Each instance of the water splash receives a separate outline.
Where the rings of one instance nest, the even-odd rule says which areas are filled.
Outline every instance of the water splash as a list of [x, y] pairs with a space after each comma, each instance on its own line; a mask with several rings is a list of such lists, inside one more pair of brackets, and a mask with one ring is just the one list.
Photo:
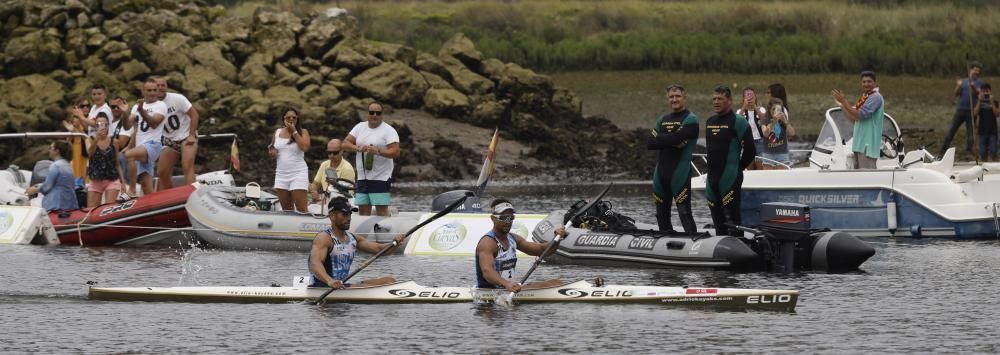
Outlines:
[[182, 266], [181, 276], [178, 282], [178, 286], [199, 285], [203, 283], [199, 280], [199, 274], [204, 268], [203, 266], [196, 263], [195, 259], [202, 255], [208, 253], [204, 250], [197, 247], [192, 247], [185, 250], [182, 256], [181, 268]]
[[500, 291], [494, 296], [494, 303], [500, 306], [505, 307], [513, 307], [513, 302], [514, 292]]

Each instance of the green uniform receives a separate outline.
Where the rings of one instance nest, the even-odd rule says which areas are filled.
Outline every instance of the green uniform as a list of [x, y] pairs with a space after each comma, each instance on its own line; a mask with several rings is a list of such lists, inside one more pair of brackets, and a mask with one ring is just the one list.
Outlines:
[[696, 233], [696, 226], [691, 211], [690, 186], [690, 167], [694, 149], [698, 138], [699, 124], [696, 115], [686, 110], [663, 115], [658, 118], [651, 137], [647, 140], [647, 149], [658, 151], [657, 163], [653, 176], [653, 189], [656, 206], [656, 218], [661, 231], [673, 232], [673, 228], [670, 220], [671, 208], [671, 199], [677, 204], [679, 218], [685, 233], [690, 234]]

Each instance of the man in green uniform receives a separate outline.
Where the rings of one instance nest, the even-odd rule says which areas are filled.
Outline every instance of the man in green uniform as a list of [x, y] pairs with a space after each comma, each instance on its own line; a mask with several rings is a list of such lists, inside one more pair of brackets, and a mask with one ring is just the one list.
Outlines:
[[696, 234], [696, 227], [691, 210], [690, 187], [690, 165], [693, 153], [698, 137], [699, 124], [696, 115], [686, 109], [686, 92], [682, 86], [673, 85], [667, 88], [666, 98], [672, 111], [659, 117], [647, 143], [647, 149], [658, 151], [657, 163], [653, 176], [653, 190], [656, 209], [656, 217], [660, 231], [674, 232], [671, 222], [671, 199], [677, 206], [679, 219], [686, 234]]
[[705, 193], [717, 235], [735, 235], [735, 229], [732, 234], [724, 223], [740, 224], [741, 185], [743, 180], [743, 170], [753, 162], [756, 153], [753, 139], [748, 122], [744, 117], [736, 115], [731, 108], [731, 90], [725, 86], [719, 86], [714, 89], [712, 101], [715, 114], [706, 120], [707, 178]]

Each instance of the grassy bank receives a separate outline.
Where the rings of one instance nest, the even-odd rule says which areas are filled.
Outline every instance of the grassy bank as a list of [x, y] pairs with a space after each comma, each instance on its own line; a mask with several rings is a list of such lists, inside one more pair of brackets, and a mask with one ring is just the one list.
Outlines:
[[[657, 115], [667, 110], [663, 89], [671, 83], [679, 83], [687, 87], [689, 108], [703, 119], [712, 114], [711, 103], [711, 90], [718, 85], [737, 86], [736, 92], [746, 85], [755, 87], [760, 97], [764, 97], [768, 83], [780, 82], [786, 86], [789, 96], [790, 117], [801, 137], [815, 136], [822, 124], [824, 112], [835, 105], [830, 95], [831, 89], [838, 88], [848, 93], [852, 102], [860, 92], [858, 75], [822, 74], [750, 75], [673, 73], [661, 71], [607, 71], [602, 72], [568, 72], [551, 74], [557, 83], [576, 92], [583, 101], [584, 112], [588, 115], [604, 115], [620, 127], [628, 129], [651, 127]], [[910, 148], [935, 142], [939, 148], [954, 109], [950, 101], [955, 79], [942, 77], [880, 76], [879, 83], [886, 101], [887, 110], [909, 134], [907, 144]], [[964, 133], [956, 140], [964, 145]]]
[[[368, 38], [409, 45], [432, 53], [457, 31], [468, 35], [485, 55], [547, 71], [660, 69], [690, 72], [764, 73], [854, 72], [867, 68], [890, 74], [961, 74], [966, 53], [991, 68], [1000, 63], [994, 54], [1000, 49], [1000, 13], [983, 1], [868, 1], [863, 4], [829, 0], [783, 2], [730, 0], [669, 2], [628, 0], [610, 2], [541, 0], [535, 1], [456, 1], [348, 0], [304, 5], [278, 0], [277, 6], [300, 12], [340, 5], [358, 16]], [[251, 12], [255, 3], [244, 3], [232, 9], [236, 12]]]

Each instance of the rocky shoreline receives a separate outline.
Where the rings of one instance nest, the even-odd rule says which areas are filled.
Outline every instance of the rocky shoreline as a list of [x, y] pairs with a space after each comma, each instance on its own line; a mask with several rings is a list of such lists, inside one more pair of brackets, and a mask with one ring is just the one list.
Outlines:
[[[556, 86], [550, 78], [515, 64], [484, 57], [465, 36], [456, 33], [436, 54], [421, 52], [405, 46], [366, 40], [353, 16], [314, 14], [305, 17], [260, 7], [251, 17], [229, 16], [223, 7], [208, 7], [198, 1], [91, 0], [43, 1], [9, 0], [0, 2], [0, 47], [3, 51], [0, 116], [10, 117], [0, 128], [4, 133], [59, 130], [71, 100], [89, 94], [89, 87], [99, 83], [132, 101], [138, 96], [142, 80], [151, 75], [166, 75], [172, 88], [188, 96], [202, 114], [202, 133], [238, 133], [246, 179], [269, 182], [273, 174], [273, 160], [261, 159], [281, 108], [297, 107], [304, 126], [312, 132], [314, 148], [323, 146], [328, 138], [342, 138], [361, 118], [360, 112], [373, 100], [386, 103], [387, 119], [400, 133], [404, 153], [397, 161], [396, 178], [400, 181], [454, 180], [469, 179], [477, 175], [485, 147], [494, 127], [500, 127], [502, 140], [498, 168], [500, 176], [528, 176], [562, 171], [562, 175], [612, 174], [625, 177], [648, 177], [655, 156], [645, 150], [642, 130], [623, 132], [604, 118], [582, 116], [581, 103], [573, 92]], [[223, 148], [203, 148], [198, 165], [218, 168], [227, 160]], [[25, 160], [41, 158], [40, 152], [25, 152], [21, 146], [4, 145], [0, 153]], [[312, 167], [326, 157], [321, 149], [311, 149], [306, 158]]]

